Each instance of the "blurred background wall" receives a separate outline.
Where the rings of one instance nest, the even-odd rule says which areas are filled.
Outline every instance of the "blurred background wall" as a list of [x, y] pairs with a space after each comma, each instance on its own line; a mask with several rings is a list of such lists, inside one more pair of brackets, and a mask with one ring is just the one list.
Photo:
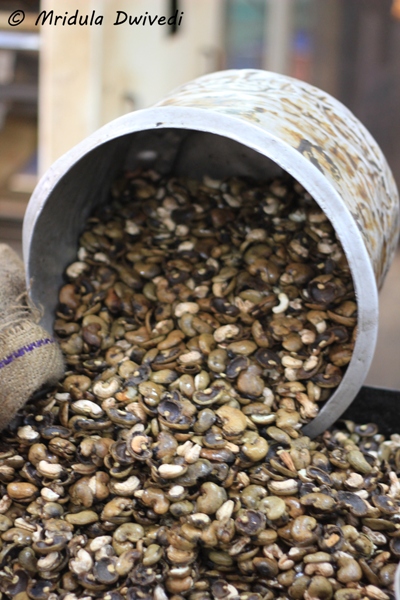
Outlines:
[[[226, 68], [262, 68], [287, 74], [317, 85], [345, 103], [366, 126], [382, 148], [400, 185], [400, 0], [41, 0], [0, 0], [0, 239], [20, 248], [21, 223], [27, 202], [39, 175], [57, 158], [100, 126], [129, 111], [144, 108], [156, 102], [178, 85], [205, 73]], [[377, 353], [368, 381], [378, 385], [400, 387], [398, 359], [400, 352], [400, 318], [397, 307], [400, 299], [400, 257], [397, 257], [381, 295], [381, 322]], [[182, 16], [181, 26], [114, 25], [117, 10], [132, 16]], [[72, 17], [77, 9], [80, 16], [103, 15], [103, 24], [90, 26], [54, 24], [55, 15]], [[16, 9], [25, 10], [25, 21], [17, 27], [10, 27], [7, 19]], [[40, 11], [53, 11], [53, 24], [35, 25]]]
[[[39, 110], [39, 169], [45, 169], [60, 155], [100, 126], [128, 111], [144, 108], [155, 103], [175, 87], [201, 74], [218, 69], [222, 66], [224, 3], [217, 0], [182, 0], [175, 2], [163, 0], [61, 0], [43, 0], [42, 9], [49, 10], [57, 5], [57, 12], [72, 14], [78, 6], [81, 14], [104, 15], [103, 26], [81, 27], [42, 27], [41, 78], [42, 83]], [[117, 10], [132, 16], [161, 15], [168, 17], [176, 13], [182, 17], [182, 24], [176, 28], [146, 24], [145, 26], [114, 25]]]

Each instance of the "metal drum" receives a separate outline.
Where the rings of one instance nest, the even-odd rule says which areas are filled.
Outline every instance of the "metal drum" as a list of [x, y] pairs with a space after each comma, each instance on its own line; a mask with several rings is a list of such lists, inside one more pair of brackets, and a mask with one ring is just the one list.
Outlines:
[[378, 292], [394, 255], [399, 233], [399, 199], [393, 176], [381, 151], [369, 133], [348, 109], [329, 95], [310, 85], [276, 73], [248, 69], [218, 72], [199, 78], [179, 88], [154, 107], [128, 114], [107, 124], [64, 155], [43, 176], [32, 196], [25, 216], [23, 234], [24, 260], [33, 300], [45, 308], [43, 323], [50, 331], [64, 268], [76, 255], [78, 238], [87, 217], [95, 205], [106, 201], [114, 177], [122, 168], [153, 167], [162, 172], [199, 178], [206, 174], [212, 177], [247, 176], [264, 180], [285, 170], [298, 180], [318, 203], [332, 223], [348, 259], [355, 287], [358, 305], [358, 334], [353, 356], [341, 384], [313, 421], [303, 429], [306, 434], [314, 436], [332, 424], [350, 404], [364, 381], [373, 357], [378, 327]]

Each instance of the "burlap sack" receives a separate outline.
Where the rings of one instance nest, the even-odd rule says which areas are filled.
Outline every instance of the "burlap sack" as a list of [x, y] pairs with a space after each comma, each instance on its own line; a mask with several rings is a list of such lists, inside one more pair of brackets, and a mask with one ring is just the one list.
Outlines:
[[0, 244], [0, 430], [4, 429], [10, 422], [20, 408], [28, 401], [32, 394], [46, 384], [54, 384], [64, 375], [64, 365], [61, 350], [52, 337], [38, 324], [39, 316], [39, 311], [30, 305], [27, 300], [23, 263], [12, 249], [5, 244]]

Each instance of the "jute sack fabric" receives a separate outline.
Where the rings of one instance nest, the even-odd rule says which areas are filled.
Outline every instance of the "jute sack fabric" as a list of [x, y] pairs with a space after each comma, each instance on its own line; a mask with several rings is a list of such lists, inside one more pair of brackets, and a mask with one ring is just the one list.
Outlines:
[[27, 298], [23, 263], [12, 249], [5, 244], [0, 244], [0, 430], [4, 429], [10, 422], [17, 412], [28, 401], [32, 394], [46, 384], [55, 384], [64, 375], [64, 364], [61, 350], [54, 340], [38, 323], [40, 315], [38, 310], [31, 306]]

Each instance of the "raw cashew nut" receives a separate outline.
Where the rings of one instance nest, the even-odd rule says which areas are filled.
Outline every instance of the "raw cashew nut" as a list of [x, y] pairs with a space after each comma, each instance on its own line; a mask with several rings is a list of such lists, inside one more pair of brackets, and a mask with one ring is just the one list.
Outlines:
[[284, 293], [279, 293], [278, 296], [279, 304], [276, 306], [272, 308], [273, 313], [278, 314], [284, 312], [288, 309], [289, 305], [289, 300], [288, 296]]
[[96, 396], [100, 398], [105, 399], [109, 398], [115, 395], [115, 394], [119, 389], [120, 385], [117, 379], [113, 378], [108, 381], [99, 381], [94, 384], [93, 388], [93, 392]]

